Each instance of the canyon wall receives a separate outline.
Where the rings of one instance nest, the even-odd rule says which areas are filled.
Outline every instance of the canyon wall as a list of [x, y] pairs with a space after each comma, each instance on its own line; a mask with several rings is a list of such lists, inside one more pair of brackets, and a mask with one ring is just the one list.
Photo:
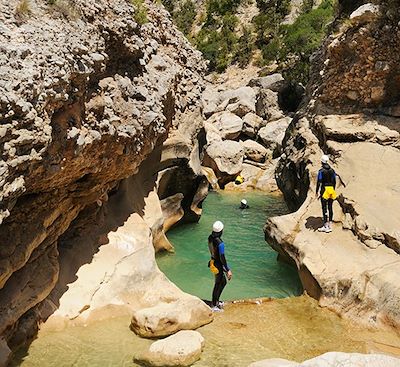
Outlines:
[[[400, 289], [397, 281], [400, 262], [400, 220], [397, 212], [400, 205], [399, 176], [400, 168], [400, 145], [399, 100], [400, 76], [398, 46], [400, 35], [398, 6], [393, 2], [353, 3], [339, 2], [338, 19], [331, 25], [332, 35], [327, 38], [318, 53], [314, 54], [311, 80], [307, 92], [307, 100], [288, 128], [284, 141], [283, 155], [277, 167], [277, 182], [293, 213], [283, 217], [270, 219], [266, 225], [266, 237], [278, 252], [297, 267], [305, 289], [324, 306], [373, 326], [378, 325], [400, 326]], [[340, 196], [334, 206], [334, 224], [332, 234], [317, 232], [322, 223], [321, 205], [315, 193], [316, 177], [320, 164], [320, 156], [325, 153], [330, 155], [333, 167], [340, 176], [337, 190]]]
[[[1, 345], [4, 350], [22, 343], [36, 327], [38, 314], [49, 315], [49, 311], [38, 311], [52, 290], [52, 307], [67, 288], [70, 278], [60, 285], [60, 274], [68, 268], [77, 269], [97, 252], [100, 245], [108, 242], [107, 234], [122, 225], [134, 212], [145, 221], [156, 249], [172, 249], [163, 232], [183, 217], [187, 220], [198, 219], [205, 184], [198, 161], [200, 123], [198, 100], [203, 87], [202, 76], [206, 68], [201, 56], [172, 24], [166, 11], [160, 6], [151, 2], [99, 1], [89, 3], [79, 0], [49, 2], [27, 1], [0, 2], [0, 144], [0, 325]], [[119, 216], [111, 225], [107, 219], [109, 198], [120, 195], [128, 187], [133, 192], [127, 205], [120, 201]], [[78, 260], [69, 252], [70, 263], [62, 257], [71, 248], [76, 248]], [[168, 149], [172, 139], [179, 140], [180, 151]], [[178, 188], [171, 180], [179, 175], [184, 178]], [[168, 176], [167, 171], [174, 171], [178, 174]], [[154, 201], [147, 205], [147, 216], [145, 199]]]

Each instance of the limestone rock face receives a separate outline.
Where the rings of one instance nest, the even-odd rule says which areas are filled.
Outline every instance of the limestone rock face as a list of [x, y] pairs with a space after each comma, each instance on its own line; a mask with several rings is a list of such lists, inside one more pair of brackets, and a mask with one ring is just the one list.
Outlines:
[[377, 109], [386, 114], [392, 113], [399, 104], [398, 79], [400, 74], [399, 61], [400, 56], [396, 50], [399, 48], [398, 26], [399, 14], [399, 8], [396, 4], [385, 1], [377, 1], [377, 2], [365, 4], [357, 9], [351, 9], [349, 27], [343, 27], [336, 33], [328, 38], [314, 60], [311, 84], [313, 87], [309, 89], [308, 94], [317, 101], [317, 106], [327, 106], [343, 113], [354, 112], [361, 112], [363, 108]]
[[241, 87], [236, 89], [221, 91], [215, 90], [213, 87], [206, 89], [202, 96], [203, 113], [206, 118], [210, 117], [212, 114], [226, 110], [231, 112], [241, 117], [245, 116], [248, 112], [255, 112], [256, 92], [252, 87]]
[[240, 136], [243, 126], [243, 120], [236, 115], [230, 112], [225, 111], [223, 112], [214, 114], [208, 121], [207, 119], [207, 124], [211, 124], [218, 130], [218, 134], [222, 139], [233, 140]]
[[243, 133], [251, 138], [254, 138], [257, 134], [258, 130], [262, 127], [266, 125], [266, 121], [265, 121], [260, 117], [253, 113], [247, 113], [243, 118]]
[[[29, 14], [21, 17], [15, 10], [19, 2], [15, 0], [0, 3], [0, 42], [2, 49], [0, 56], [1, 79], [0, 88], [0, 142], [3, 147], [0, 163], [0, 310], [8, 310], [0, 313], [0, 333], [8, 341], [18, 326], [18, 321], [39, 313], [38, 308], [67, 270], [61, 264], [61, 254], [85, 227], [94, 225], [96, 216], [107, 216], [105, 205], [110, 197], [126, 184], [121, 182], [138, 172], [140, 165], [155, 147], [160, 148], [169, 131], [181, 128], [175, 120], [186, 114], [199, 116], [198, 101], [204, 86], [202, 77], [205, 67], [202, 57], [173, 26], [167, 12], [156, 4], [150, 2], [145, 4], [148, 22], [142, 25], [135, 21], [137, 9], [131, 2], [103, 1], [92, 3], [78, 0], [61, 15], [58, 8], [44, 2], [29, 2]], [[163, 214], [157, 196], [162, 194], [164, 199], [178, 192], [155, 192], [157, 175], [161, 158], [156, 156], [149, 169], [154, 176], [147, 180], [154, 186], [142, 191], [143, 181], [139, 190], [143, 195], [125, 216], [124, 221], [135, 211], [143, 218], [145, 206], [150, 216], [146, 218], [156, 247], [166, 248], [163, 230]], [[181, 201], [184, 215], [191, 215], [193, 199], [198, 190], [198, 172], [189, 167], [189, 160], [199, 152], [195, 147], [197, 139], [191, 140], [199, 131], [197, 123], [190, 127], [186, 155], [180, 162], [195, 180], [180, 190], [186, 198]], [[88, 263], [99, 245], [107, 241], [107, 233], [92, 234], [99, 242], [80, 250]], [[110, 232], [122, 225], [122, 221], [108, 228]], [[58, 288], [57, 302], [66, 287]], [[124, 210], [126, 203], [119, 203]]]
[[154, 342], [150, 347], [149, 351], [140, 356], [135, 356], [134, 360], [140, 363], [144, 363], [151, 366], [189, 366], [196, 362], [200, 357], [203, 348], [205, 343], [204, 339], [201, 334], [195, 331], [179, 331], [179, 332], [165, 339]]
[[280, 149], [286, 130], [289, 125], [291, 120], [289, 117], [287, 117], [269, 123], [258, 131], [258, 136], [266, 147], [272, 150]]
[[243, 144], [242, 145], [245, 152], [245, 157], [255, 162], [259, 162], [263, 163], [265, 161], [268, 150], [265, 147], [258, 143], [252, 140], [249, 139], [239, 143]]
[[389, 356], [376, 354], [366, 355], [355, 353], [330, 352], [306, 361], [302, 363], [298, 363], [280, 359], [271, 359], [253, 363], [248, 367], [278, 367], [295, 366], [299, 367], [303, 366], [316, 367], [346, 367], [365, 366], [388, 367], [394, 367], [399, 365], [400, 361], [399, 359]]
[[211, 167], [218, 176], [220, 185], [223, 185], [234, 178], [241, 172], [244, 155], [244, 150], [240, 143], [230, 140], [226, 140], [221, 142], [214, 142], [207, 147], [205, 152], [204, 161], [205, 165]]
[[[289, 206], [295, 212], [280, 218], [271, 218], [266, 225], [266, 237], [274, 249], [296, 266], [304, 287], [320, 304], [348, 317], [371, 326], [387, 326], [398, 328], [400, 324], [400, 287], [398, 281], [400, 220], [396, 212], [400, 206], [399, 176], [400, 160], [400, 140], [398, 119], [386, 114], [387, 106], [397, 105], [398, 99], [392, 89], [399, 75], [397, 46], [395, 42], [383, 41], [389, 36], [388, 32], [397, 32], [396, 25], [400, 19], [399, 9], [381, 1], [380, 6], [385, 10], [361, 27], [351, 24], [341, 34], [330, 37], [314, 60], [312, 77], [308, 92], [309, 104], [294, 119], [287, 131], [283, 143], [283, 153], [277, 168], [277, 182]], [[316, 176], [320, 165], [320, 156], [325, 153], [330, 155], [332, 166], [340, 177], [337, 189], [339, 196], [334, 205], [333, 232], [329, 234], [318, 232], [318, 227], [322, 226], [321, 206], [315, 195]], [[349, 95], [359, 77], [357, 88]], [[383, 21], [388, 26], [380, 28]]]

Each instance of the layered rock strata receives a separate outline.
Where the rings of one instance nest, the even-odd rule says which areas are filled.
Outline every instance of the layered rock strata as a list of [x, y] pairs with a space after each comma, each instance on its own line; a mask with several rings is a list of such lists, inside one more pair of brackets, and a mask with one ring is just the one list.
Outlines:
[[[399, 177], [400, 167], [400, 125], [395, 113], [399, 99], [397, 95], [400, 73], [398, 69], [396, 41], [389, 41], [389, 36], [399, 32], [398, 19], [398, 9], [386, 3], [349, 10], [350, 18], [334, 36], [330, 36], [321, 50], [315, 57], [312, 79], [308, 92], [309, 103], [294, 119], [289, 127], [284, 140], [283, 156], [278, 165], [277, 181], [289, 205], [295, 212], [286, 216], [269, 220], [266, 226], [266, 237], [279, 254], [297, 267], [305, 289], [323, 305], [370, 325], [386, 325], [398, 327], [400, 323], [400, 289], [397, 279], [399, 266], [400, 222], [397, 212], [400, 205]], [[319, 159], [323, 153], [330, 155], [333, 167], [340, 176], [338, 187], [339, 198], [334, 205], [334, 219], [333, 232], [329, 234], [316, 231], [322, 224], [321, 206], [315, 195], [316, 174], [320, 166]]]
[[[133, 229], [131, 221], [140, 223], [151, 231], [145, 232], [156, 248], [171, 248], [162, 232], [184, 216], [189, 219], [197, 219], [204, 194], [201, 184], [200, 169], [196, 167], [197, 141], [198, 123], [180, 138], [186, 154], [168, 155], [168, 141], [161, 147], [171, 128], [170, 139], [179, 134], [184, 115], [197, 116], [197, 100], [203, 88], [202, 77], [205, 65], [201, 57], [173, 26], [166, 11], [151, 2], [145, 3], [141, 9], [129, 2], [105, 1], [90, 3], [79, 1], [58, 1], [52, 6], [40, 1], [30, 1], [25, 8], [17, 0], [0, 4], [0, 137], [1, 149], [0, 174], [0, 333], [10, 345], [17, 345], [29, 338], [38, 318], [46, 317], [57, 308], [68, 283], [78, 278], [70, 272], [91, 260], [101, 244], [112, 242], [117, 247], [123, 246], [123, 239], [113, 242], [107, 235], [125, 223]], [[171, 178], [157, 172], [175, 168], [192, 174], [180, 187], [171, 190]], [[94, 295], [100, 296], [101, 292], [95, 288], [87, 301], [77, 303], [65, 315], [74, 319], [92, 305]], [[132, 240], [136, 244], [120, 258], [131, 257], [142, 248], [144, 239], [132, 232]], [[121, 291], [127, 298], [138, 299], [144, 294], [129, 287], [129, 281]], [[108, 215], [117, 204], [120, 216], [110, 222]], [[154, 253], [146, 248], [148, 263], [155, 270]], [[127, 192], [131, 195], [108, 205], [109, 199]], [[138, 173], [140, 165], [152, 151], [156, 151], [141, 169], [146, 175]], [[165, 200], [175, 200], [174, 210], [170, 210]], [[122, 270], [121, 280], [127, 281], [128, 277]], [[103, 307], [108, 301], [103, 299], [97, 303]], [[182, 294], [172, 289], [177, 299]], [[53, 289], [52, 297], [43, 302]]]

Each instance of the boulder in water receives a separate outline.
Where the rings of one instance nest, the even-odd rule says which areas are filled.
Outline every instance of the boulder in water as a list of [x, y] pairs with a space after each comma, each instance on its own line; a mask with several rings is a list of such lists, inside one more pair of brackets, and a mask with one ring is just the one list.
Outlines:
[[195, 329], [212, 321], [212, 311], [203, 301], [193, 296], [189, 296], [185, 298], [178, 299], [173, 302], [163, 302], [151, 307], [141, 309], [134, 312], [132, 318], [130, 328], [137, 334], [142, 337], [158, 337], [170, 335], [180, 330], [184, 330]]
[[149, 351], [146, 352], [141, 355], [134, 357], [134, 361], [152, 366], [189, 366], [196, 362], [199, 359], [205, 343], [203, 336], [197, 331], [186, 330], [184, 331], [180, 331], [176, 334], [162, 340], [157, 341], [151, 344]]

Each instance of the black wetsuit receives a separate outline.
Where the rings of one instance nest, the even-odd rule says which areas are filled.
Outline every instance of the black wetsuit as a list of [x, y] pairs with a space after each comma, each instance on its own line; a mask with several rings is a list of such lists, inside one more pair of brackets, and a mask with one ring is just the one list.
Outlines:
[[224, 273], [230, 270], [225, 257], [224, 243], [221, 239], [222, 232], [217, 233], [213, 231], [208, 238], [208, 243], [211, 256], [214, 261], [214, 265], [217, 267], [219, 272], [215, 276], [215, 283], [212, 295], [212, 306], [217, 306], [222, 292], [227, 283], [227, 281]]
[[249, 206], [250, 205], [246, 204], [241, 203], [239, 209], [249, 209]]
[[[336, 186], [336, 174], [334, 170], [330, 166], [328, 163], [323, 163], [321, 168], [318, 173], [316, 192], [318, 196], [320, 193], [324, 224], [328, 222], [333, 220], [333, 199], [327, 199], [327, 200], [322, 197], [324, 193], [327, 186], [332, 186], [334, 189]], [[330, 215], [328, 217], [327, 211]]]

